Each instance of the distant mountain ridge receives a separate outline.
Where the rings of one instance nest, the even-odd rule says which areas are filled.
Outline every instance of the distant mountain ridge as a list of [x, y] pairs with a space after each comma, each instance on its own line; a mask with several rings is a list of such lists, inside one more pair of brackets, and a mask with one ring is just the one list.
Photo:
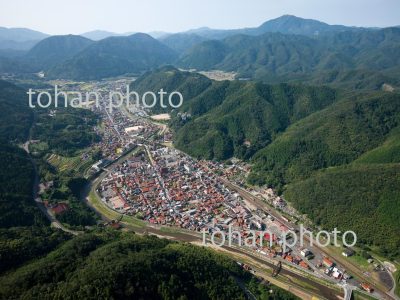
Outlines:
[[285, 15], [278, 18], [267, 21], [258, 27], [252, 30], [259, 33], [272, 32], [279, 32], [289, 34], [294, 34], [307, 35], [311, 36], [316, 35], [327, 32], [338, 32], [359, 29], [356, 27], [352, 27], [341, 25], [330, 25], [326, 23], [317, 20], [300, 18], [292, 15]]
[[257, 27], [252, 28], [230, 29], [224, 30], [205, 27], [190, 30], [183, 33], [193, 33], [211, 39], [222, 39], [230, 36], [239, 34], [254, 35], [258, 35], [270, 32], [278, 32], [286, 34], [293, 34], [311, 36], [319, 35], [319, 34], [331, 32], [339, 32], [353, 30], [359, 30], [363, 28], [359, 27], [353, 27], [341, 25], [332, 25], [319, 21], [311, 19], [306, 19], [291, 15], [282, 15], [284, 16], [269, 20]]
[[207, 40], [208, 39], [204, 37], [194, 33], [180, 33], [176, 34], [168, 35], [159, 39], [160, 41], [172, 49], [178, 52], [178, 53], [182, 53], [199, 43]]
[[[45, 71], [50, 77], [77, 79], [97, 79], [129, 73], [139, 74], [166, 64], [172, 64], [184, 68], [194, 68], [200, 70], [217, 69], [236, 72], [239, 78], [259, 79], [271, 83], [286, 81], [339, 84], [346, 88], [350, 87], [378, 89], [385, 84], [398, 86], [399, 62], [400, 28], [370, 29], [328, 24], [313, 20], [287, 15], [266, 22], [255, 28], [247, 28], [231, 30], [216, 30], [208, 28], [201, 28], [177, 34], [168, 34], [161, 32], [153, 32], [157, 36], [165, 34], [157, 40], [146, 34], [121, 35], [103, 38], [116, 33], [104, 31], [94, 31], [85, 34], [98, 41], [91, 41], [81, 36], [55, 36], [44, 39], [24, 56], [22, 51], [14, 53], [10, 50], [0, 52], [0, 72], [16, 73]], [[355, 73], [354, 79], [349, 78]]]
[[121, 36], [122, 34], [101, 30], [94, 30], [92, 31], [91, 31], [80, 34], [80, 36], [96, 41], [113, 36]]
[[49, 35], [41, 32], [25, 28], [12, 28], [0, 27], [0, 49], [9, 49], [24, 50], [28, 50], [38, 42], [43, 39], [49, 36]]
[[[269, 20], [257, 27], [251, 28], [229, 29], [212, 29], [208, 27], [202, 27], [181, 32], [173, 33], [169, 33], [162, 31], [155, 31], [147, 33], [152, 37], [158, 39], [164, 39], [169, 36], [178, 35], [185, 36], [194, 34], [202, 37], [206, 39], [222, 39], [236, 34], [257, 35], [263, 34], [269, 32], [278, 32], [288, 34], [297, 34], [311, 36], [328, 33], [354, 30], [373, 29], [368, 28], [339, 25], [331, 25], [317, 20], [301, 18], [293, 15], [282, 15], [284, 16]], [[48, 34], [25, 28], [10, 28], [0, 27], [0, 49], [7, 49], [28, 50], [37, 42], [49, 36]], [[104, 30], [94, 30], [80, 34], [82, 36], [96, 41], [113, 36], [127, 36], [133, 34], [134, 32], [117, 33]]]
[[[108, 31], [100, 30], [95, 30], [91, 31], [80, 34], [82, 36], [90, 39], [94, 41], [99, 41], [99, 40], [114, 36], [128, 36], [136, 33], [138, 32], [133, 32], [117, 33]], [[160, 31], [155, 31], [146, 33], [156, 39], [164, 37], [169, 35], [168, 33]]]
[[146, 34], [141, 33], [137, 33], [126, 37], [110, 37], [94, 43], [79, 52], [68, 60], [50, 69], [49, 74], [50, 77], [79, 79], [97, 79], [115, 76], [127, 73], [136, 73], [145, 71], [163, 64], [171, 63], [177, 58], [177, 54], [172, 50], [157, 40]]
[[47, 69], [74, 56], [77, 53], [88, 46], [94, 43], [92, 40], [85, 38], [81, 36], [73, 35], [64, 35], [62, 36], [52, 36], [41, 41], [37, 44], [26, 54], [25, 59], [29, 60], [33, 63], [39, 66], [40, 68]]
[[184, 53], [176, 65], [182, 68], [204, 70], [215, 69], [238, 72], [239, 77], [259, 79], [270, 82], [279, 82], [291, 80], [316, 80], [320, 73], [336, 71], [343, 72], [358, 70], [364, 70], [369, 77], [373, 75], [368, 71], [385, 72], [381, 75], [395, 78], [400, 71], [400, 28], [387, 28], [379, 30], [346, 31], [315, 37], [277, 33], [267, 33], [257, 36], [243, 35], [234, 35], [221, 40], [208, 40], [194, 46]]
[[0, 27], [0, 39], [3, 40], [13, 40], [11, 41], [21, 42], [35, 40], [40, 40], [45, 38], [49, 36], [49, 35], [44, 33], [26, 28], [12, 28]]

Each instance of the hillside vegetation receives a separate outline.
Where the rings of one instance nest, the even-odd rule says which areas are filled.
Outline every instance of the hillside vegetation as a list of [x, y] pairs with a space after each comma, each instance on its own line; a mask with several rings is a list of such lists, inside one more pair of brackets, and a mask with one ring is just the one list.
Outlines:
[[29, 131], [33, 118], [31, 110], [28, 107], [28, 103], [24, 101], [26, 97], [23, 90], [5, 81], [0, 81], [0, 154], [0, 179], [1, 183], [0, 190], [0, 227], [5, 228], [16, 226], [31, 226], [46, 223], [45, 219], [35, 205], [32, 198], [33, 176], [33, 166], [28, 156], [25, 151], [17, 147], [15, 143], [23, 143], [28, 136]]
[[33, 120], [32, 112], [28, 106], [27, 97], [23, 90], [5, 81], [0, 81], [0, 180], [1, 184], [0, 189], [0, 274], [18, 266], [32, 259], [47, 254], [68, 237], [64, 234], [54, 231], [48, 227], [49, 223], [43, 214], [36, 205], [33, 199], [34, 169], [31, 161], [26, 152], [16, 145], [22, 143], [28, 138], [29, 129]]
[[24, 58], [30, 62], [43, 70], [49, 69], [53, 66], [62, 62], [72, 57], [79, 52], [93, 43], [93, 41], [83, 37], [74, 35], [65, 35], [61, 36], [52, 36], [45, 39], [41, 41], [37, 44], [26, 54]]
[[298, 210], [307, 215], [319, 225], [325, 228], [338, 228], [343, 231], [352, 230], [356, 232], [360, 243], [378, 247], [385, 256], [394, 258], [399, 256], [400, 243], [399, 204], [400, 196], [398, 188], [399, 186], [400, 170], [398, 166], [400, 159], [399, 155], [400, 95], [392, 93], [381, 93], [372, 95], [355, 97], [335, 103], [325, 109], [295, 123], [265, 148], [261, 150], [253, 157], [254, 167], [249, 179], [252, 184], [266, 184], [285, 192], [285, 196]]
[[310, 178], [289, 184], [284, 196], [291, 201], [300, 211], [306, 214], [319, 225], [325, 228], [337, 228], [342, 231], [351, 230], [357, 234], [357, 243], [373, 246], [378, 246], [381, 253], [390, 258], [400, 257], [400, 225], [398, 221], [400, 217], [400, 212], [398, 208], [400, 204], [400, 166], [396, 164], [370, 164], [366, 165], [352, 165], [324, 170], [310, 176]]
[[[172, 113], [176, 116], [171, 123], [176, 132], [175, 144], [179, 148], [194, 156], [209, 159], [225, 159], [234, 155], [241, 158], [249, 158], [258, 150], [269, 144], [275, 137], [292, 123], [335, 102], [338, 97], [336, 91], [325, 87], [309, 87], [301, 85], [291, 85], [285, 84], [273, 85], [251, 82], [226, 81], [216, 82], [196, 73], [182, 72], [170, 67], [162, 69], [146, 74], [133, 83], [131, 88], [140, 92], [144, 90], [156, 90], [162, 87], [168, 92], [179, 90], [184, 95], [184, 103], [180, 109]], [[186, 118], [182, 117], [182, 112], [190, 116]], [[160, 111], [159, 106], [153, 111]]]
[[[377, 147], [382, 150], [381, 146], [389, 135], [400, 123], [400, 108], [399, 103], [400, 95], [393, 93], [380, 93], [367, 96], [352, 97], [346, 100], [341, 101], [294, 124], [290, 127], [270, 145], [255, 155], [254, 159], [255, 165], [252, 179], [255, 183], [258, 177], [271, 184], [268, 178], [273, 178], [275, 186], [293, 181], [297, 179], [303, 179], [308, 177], [312, 171], [324, 168], [350, 163], [365, 153]], [[366, 160], [368, 156], [360, 159]], [[387, 162], [397, 162], [391, 160]], [[374, 155], [370, 153], [365, 155]]]
[[[118, 234], [114, 232], [104, 232], [100, 233], [86, 234], [75, 238], [49, 254], [44, 258], [20, 268], [6, 276], [0, 277], [0, 298], [28, 298], [95, 299], [103, 298], [122, 299], [246, 299], [244, 291], [240, 288], [238, 281], [254, 287], [253, 279], [249, 273], [245, 273], [236, 263], [222, 255], [218, 255], [206, 249], [187, 244], [177, 243], [153, 237], [138, 237], [131, 233]], [[263, 299], [297, 299], [297, 298], [275, 287], [257, 285]]]
[[158, 66], [168, 63], [172, 63], [176, 57], [176, 53], [165, 45], [146, 34], [139, 33], [124, 37], [111, 37], [98, 41], [87, 47], [66, 61], [57, 65], [49, 70], [49, 77], [66, 78], [81, 80], [92, 80], [121, 75], [127, 73], [139, 73]]
[[182, 67], [202, 70], [217, 69], [238, 72], [240, 77], [258, 79], [270, 83], [286, 81], [297, 81], [328, 84], [349, 88], [358, 89], [375, 88], [380, 89], [384, 83], [398, 85], [399, 64], [400, 34], [400, 28], [388, 28], [380, 30], [353, 30], [327, 34], [315, 37], [277, 33], [267, 33], [257, 36], [243, 35], [236, 35], [228, 37], [223, 40], [211, 40], [203, 42], [187, 50], [176, 64]]

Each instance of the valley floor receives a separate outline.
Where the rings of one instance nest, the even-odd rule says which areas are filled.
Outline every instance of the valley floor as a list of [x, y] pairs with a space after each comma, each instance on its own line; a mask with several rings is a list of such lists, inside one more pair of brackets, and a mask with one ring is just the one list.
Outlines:
[[[227, 167], [216, 162], [195, 160], [181, 151], [167, 146], [172, 140], [172, 133], [167, 126], [152, 121], [147, 111], [138, 107], [126, 107], [110, 112], [105, 108], [109, 100], [104, 92], [100, 107], [89, 107], [102, 118], [102, 128], [97, 130], [103, 139], [95, 146], [102, 150], [104, 158], [93, 166], [89, 173], [93, 183], [82, 198], [110, 225], [117, 227], [122, 226], [137, 232], [154, 234], [159, 236], [198, 243], [201, 238], [199, 232], [205, 230], [209, 235], [216, 231], [228, 232], [230, 225], [242, 234], [242, 239], [249, 238], [247, 231], [252, 230], [259, 232], [269, 229], [268, 238], [272, 239], [272, 244], [249, 247], [233, 247], [224, 245], [221, 250], [229, 252], [234, 257], [240, 257], [269, 280], [277, 280], [306, 300], [315, 295], [330, 299], [341, 294], [340, 290], [360, 290], [360, 284], [367, 282], [376, 289], [371, 295], [378, 298], [393, 297], [386, 292], [391, 288], [381, 282], [374, 280], [355, 264], [342, 257], [340, 252], [309, 245], [309, 240], [303, 245], [297, 243], [287, 251], [282, 248], [282, 240], [290, 230], [296, 231], [300, 228], [292, 220], [299, 215], [271, 190], [255, 189], [249, 190], [243, 185], [241, 180], [248, 172], [248, 166], [239, 162], [235, 165]], [[92, 83], [92, 88], [121, 89], [126, 86], [126, 82], [121, 81], [111, 82]], [[284, 267], [277, 279], [267, 275], [278, 262], [284, 263]], [[306, 247], [313, 257], [303, 253]], [[158, 115], [155, 120], [165, 119], [165, 116]], [[332, 262], [328, 267], [326, 261]], [[350, 278], [349, 273], [355, 277]]]

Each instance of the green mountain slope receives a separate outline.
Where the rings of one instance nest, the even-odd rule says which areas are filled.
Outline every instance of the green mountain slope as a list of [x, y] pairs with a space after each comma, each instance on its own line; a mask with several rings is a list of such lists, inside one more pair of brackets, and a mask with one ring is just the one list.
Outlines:
[[[175, 111], [172, 125], [176, 132], [176, 139], [175, 143], [177, 147], [197, 157], [223, 159], [233, 156], [250, 157], [254, 152], [270, 143], [278, 133], [283, 131], [290, 124], [308, 115], [329, 105], [337, 100], [338, 96], [335, 90], [324, 87], [310, 87], [298, 85], [269, 85], [253, 82], [225, 81], [219, 82], [210, 80], [199, 74], [179, 71], [171, 68], [151, 72], [145, 75], [132, 84], [131, 88], [140, 92], [166, 87], [168, 92], [175, 90], [181, 91], [185, 99], [182, 107]], [[191, 116], [186, 118], [185, 114]]]
[[23, 150], [18, 148], [14, 143], [20, 143], [25, 141], [28, 136], [28, 132], [32, 122], [32, 113], [29, 107], [26, 95], [22, 89], [18, 88], [14, 85], [4, 81], [0, 81], [0, 153], [0, 179], [2, 183], [0, 190], [0, 227], [25, 226], [39, 224], [44, 224], [46, 221], [32, 199], [33, 173], [33, 167], [27, 155]]
[[35, 65], [42, 70], [46, 70], [55, 65], [59, 64], [72, 57], [77, 53], [93, 43], [94, 42], [90, 40], [81, 36], [73, 35], [66, 35], [62, 36], [52, 36], [41, 41], [37, 44], [25, 55], [24, 59]]
[[359, 96], [359, 100], [355, 97], [337, 103], [294, 124], [270, 145], [255, 155], [254, 160], [255, 165], [253, 174], [251, 178], [253, 182], [265, 182], [278, 186], [295, 180], [307, 178], [314, 170], [351, 163], [363, 154], [381, 145], [392, 130], [400, 124], [400, 108], [399, 103], [400, 95], [395, 93], [380, 93], [367, 96]]
[[49, 223], [43, 214], [36, 205], [33, 199], [34, 168], [26, 152], [15, 145], [24, 142], [28, 136], [28, 132], [32, 122], [32, 112], [28, 105], [28, 100], [24, 91], [12, 84], [0, 80], [0, 208], [0, 274], [18, 266], [34, 258], [44, 255], [55, 248], [58, 244], [67, 239], [66, 235], [60, 232], [56, 232], [48, 227]]
[[396, 164], [363, 164], [327, 169], [313, 175], [308, 179], [290, 184], [287, 188], [285, 195], [300, 211], [306, 214], [319, 225], [329, 229], [337, 228], [342, 231], [351, 230], [357, 234], [358, 244], [365, 244], [379, 247], [379, 251], [387, 257], [395, 258], [400, 256], [400, 225], [398, 221], [400, 217], [400, 166]]
[[171, 63], [176, 57], [176, 53], [165, 45], [146, 34], [137, 33], [126, 37], [110, 37], [94, 43], [78, 53], [64, 63], [60, 64], [49, 70], [49, 76], [54, 77], [90, 80], [120, 75], [126, 73], [136, 73], [143, 72], [166, 63]]
[[[5, 276], [0, 278], [0, 298], [51, 298], [55, 297], [81, 299], [96, 299], [101, 298], [128, 299], [246, 299], [245, 294], [236, 281], [238, 280], [247, 285], [254, 280], [249, 273], [245, 273], [234, 261], [203, 248], [152, 237], [138, 237], [131, 233], [119, 234], [111, 232], [105, 232], [94, 234], [88, 234], [74, 238], [42, 259], [27, 265]], [[297, 298], [275, 287], [257, 284], [267, 299], [297, 299]], [[272, 290], [268, 295], [268, 289]]]
[[245, 83], [237, 82], [216, 83], [208, 94], [203, 93], [202, 97], [191, 100], [188, 111], [196, 115], [196, 107], [203, 107], [204, 99], [212, 99], [212, 95], [222, 102], [210, 108], [207, 113], [197, 118], [193, 118], [177, 131], [176, 146], [198, 157], [224, 159], [234, 155], [238, 157], [248, 157], [257, 150], [265, 146], [275, 138], [276, 134], [282, 131], [291, 123], [334, 102], [337, 96], [335, 92], [327, 88], [315, 88], [300, 86], [293, 86], [284, 84], [273, 86], [249, 82]]
[[[388, 28], [380, 30], [362, 30], [334, 33], [312, 38], [306, 36], [275, 33], [268, 33], [259, 36], [239, 35], [228, 37], [223, 40], [210, 40], [196, 45], [185, 52], [180, 59], [177, 64], [186, 68], [194, 68], [202, 70], [211, 69], [218, 69], [238, 72], [240, 77], [247, 77], [259, 79], [267, 82], [298, 81], [320, 81], [327, 76], [323, 83], [340, 84], [344, 77], [334, 78], [334, 72], [348, 72], [356, 70], [359, 78], [348, 78], [348, 80], [356, 81], [359, 85], [370, 85], [369, 81], [374, 81], [376, 85], [379, 81], [376, 77], [388, 77], [389, 83], [398, 82], [396, 78], [399, 73], [399, 58], [398, 54], [400, 47], [400, 28]], [[331, 74], [328, 78], [326, 73]], [[353, 88], [358, 86], [354, 83]]]
[[206, 40], [207, 39], [203, 37], [196, 34], [177, 33], [177, 34], [168, 35], [168, 36], [159, 39], [159, 40], [170, 48], [174, 50], [178, 53], [182, 53], [197, 44]]
[[376, 93], [371, 95], [363, 95], [335, 103], [327, 108], [295, 123], [268, 146], [257, 153], [253, 159], [254, 167], [249, 179], [250, 183], [267, 184], [285, 191], [285, 196], [297, 209], [306, 214], [319, 225], [331, 229], [337, 227], [342, 230], [352, 230], [356, 232], [361, 243], [379, 247], [381, 253], [392, 258], [400, 256], [399, 222], [400, 212], [398, 208], [400, 197], [398, 186], [400, 176], [399, 161], [400, 95], [395, 93]]
[[[206, 77], [197, 73], [182, 72], [171, 66], [167, 66], [148, 72], [131, 83], [130, 90], [134, 90], [141, 94], [148, 91], [152, 91], [156, 92], [162, 89], [168, 93], [175, 91], [179, 91], [183, 96], [185, 103], [200, 94], [212, 84], [212, 81]], [[157, 105], [156, 110], [161, 110], [161, 106]], [[158, 94], [157, 103], [160, 102]], [[166, 99], [163, 103], [167, 103]]]
[[398, 127], [390, 132], [387, 137], [385, 141], [379, 146], [365, 153], [353, 162], [358, 163], [380, 164], [387, 163], [400, 163], [400, 128]]

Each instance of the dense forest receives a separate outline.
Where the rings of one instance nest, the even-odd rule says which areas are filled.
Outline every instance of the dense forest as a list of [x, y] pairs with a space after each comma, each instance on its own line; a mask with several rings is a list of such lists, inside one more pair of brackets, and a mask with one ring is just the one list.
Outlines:
[[[396, 93], [374, 93], [369, 95], [352, 96], [306, 118], [294, 124], [268, 146], [255, 155], [254, 160], [255, 166], [252, 181], [260, 183], [265, 182], [278, 186], [299, 179], [307, 178], [312, 171], [324, 168], [346, 164], [355, 160], [363, 154], [370, 156], [367, 152], [381, 146], [392, 135], [397, 135], [399, 131], [395, 128], [400, 125], [400, 108], [399, 103], [400, 95]], [[380, 161], [390, 163], [399, 162], [395, 156], [390, 159]], [[372, 158], [364, 157], [360, 161], [372, 160]], [[376, 155], [375, 162], [381, 162], [377, 159], [382, 153]], [[394, 143], [389, 147], [396, 147]]]
[[202, 70], [210, 70], [214, 69], [237, 72], [239, 78], [250, 78], [272, 83], [295, 81], [333, 85], [353, 89], [380, 89], [383, 83], [394, 85], [398, 87], [399, 61], [398, 52], [400, 45], [400, 28], [386, 28], [379, 30], [351, 30], [310, 37], [285, 33], [267, 33], [255, 36], [240, 34], [227, 37], [222, 40], [210, 40], [197, 44], [185, 51], [176, 65], [180, 67]]
[[357, 234], [357, 243], [366, 245], [378, 246], [381, 253], [385, 256], [394, 259], [400, 256], [400, 226], [399, 222], [400, 212], [398, 208], [400, 204], [400, 166], [396, 164], [363, 164], [332, 168], [315, 173], [308, 179], [289, 184], [285, 193], [285, 197], [291, 200], [295, 207], [307, 215], [319, 225], [325, 228], [337, 228], [342, 231], [351, 230]]
[[33, 131], [32, 139], [40, 141], [42, 149], [37, 149], [40, 153], [40, 150], [45, 153], [49, 152], [69, 156], [73, 156], [80, 150], [91, 145], [100, 139], [94, 132], [92, 127], [98, 123], [98, 117], [91, 111], [86, 109], [69, 108], [43, 109], [39, 108], [35, 108], [36, 118], [36, 122]]
[[52, 250], [68, 237], [61, 233], [49, 228], [49, 222], [33, 201], [34, 166], [26, 152], [18, 147], [16, 143], [23, 143], [27, 138], [33, 119], [32, 111], [28, 107], [27, 97], [22, 89], [4, 81], [0, 81], [0, 180], [1, 184], [0, 191], [0, 273], [5, 272], [30, 260], [41, 256]]
[[[256, 154], [253, 159], [254, 165], [253, 171], [248, 180], [254, 184], [266, 184], [282, 190], [287, 189], [285, 195], [301, 212], [306, 214], [318, 224], [328, 228], [336, 227], [347, 230], [354, 230], [358, 235], [360, 243], [378, 246], [384, 255], [391, 257], [399, 257], [400, 242], [399, 235], [400, 230], [399, 217], [399, 170], [397, 165], [400, 161], [399, 153], [400, 95], [395, 93], [375, 93], [371, 95], [355, 97], [337, 103], [294, 124], [268, 146]], [[331, 168], [335, 166], [344, 166], [341, 168]]]
[[0, 167], [0, 180], [2, 184], [0, 188], [0, 227], [5, 228], [16, 226], [26, 226], [39, 225], [45, 223], [45, 219], [32, 201], [33, 174], [33, 166], [26, 152], [18, 147], [15, 143], [23, 143], [28, 136], [29, 131], [33, 118], [32, 113], [28, 107], [28, 103], [24, 101], [26, 98], [23, 90], [5, 81], [0, 81]]
[[22, 267], [0, 278], [0, 298], [6, 299], [25, 298], [95, 299], [103, 298], [122, 299], [245, 299], [245, 291], [240, 287], [239, 282], [256, 292], [260, 299], [297, 299], [292, 295], [266, 283], [262, 284], [255, 281], [249, 273], [245, 273], [240, 266], [230, 259], [206, 249], [188, 244], [172, 242], [154, 237], [139, 237], [132, 233], [119, 233], [115, 231], [102, 231], [79, 236], [65, 243], [56, 250], [51, 252], [45, 257]]
[[6, 81], [0, 80], [0, 131], [0, 136], [1, 144], [8, 143], [16, 141], [21, 142], [27, 138], [30, 127], [32, 123], [33, 115], [32, 111], [29, 109], [26, 95], [23, 89], [18, 88], [14, 85]]
[[36, 207], [32, 198], [32, 193], [34, 173], [32, 164], [27, 155], [23, 150], [16, 147], [2, 145], [0, 148], [0, 162], [1, 168], [0, 175], [0, 179], [2, 183], [0, 187], [0, 227], [27, 226], [40, 225], [45, 223], [44, 217]]
[[[170, 125], [176, 132], [175, 143], [177, 147], [194, 156], [209, 159], [227, 159], [233, 155], [240, 158], [249, 158], [258, 150], [269, 144], [279, 132], [281, 132], [292, 123], [336, 101], [338, 97], [336, 90], [325, 87], [311, 87], [300, 85], [290, 85], [286, 84], [272, 85], [252, 82], [226, 81], [220, 82], [212, 81], [199, 74], [179, 71], [171, 67], [165, 67], [159, 70], [146, 74], [136, 81], [132, 83], [131, 88], [139, 92], [146, 90], [159, 90], [162, 86], [167, 93], [178, 89], [182, 94], [184, 99], [183, 106], [173, 113], [175, 117]], [[155, 107], [154, 112], [162, 111], [160, 107]]]

